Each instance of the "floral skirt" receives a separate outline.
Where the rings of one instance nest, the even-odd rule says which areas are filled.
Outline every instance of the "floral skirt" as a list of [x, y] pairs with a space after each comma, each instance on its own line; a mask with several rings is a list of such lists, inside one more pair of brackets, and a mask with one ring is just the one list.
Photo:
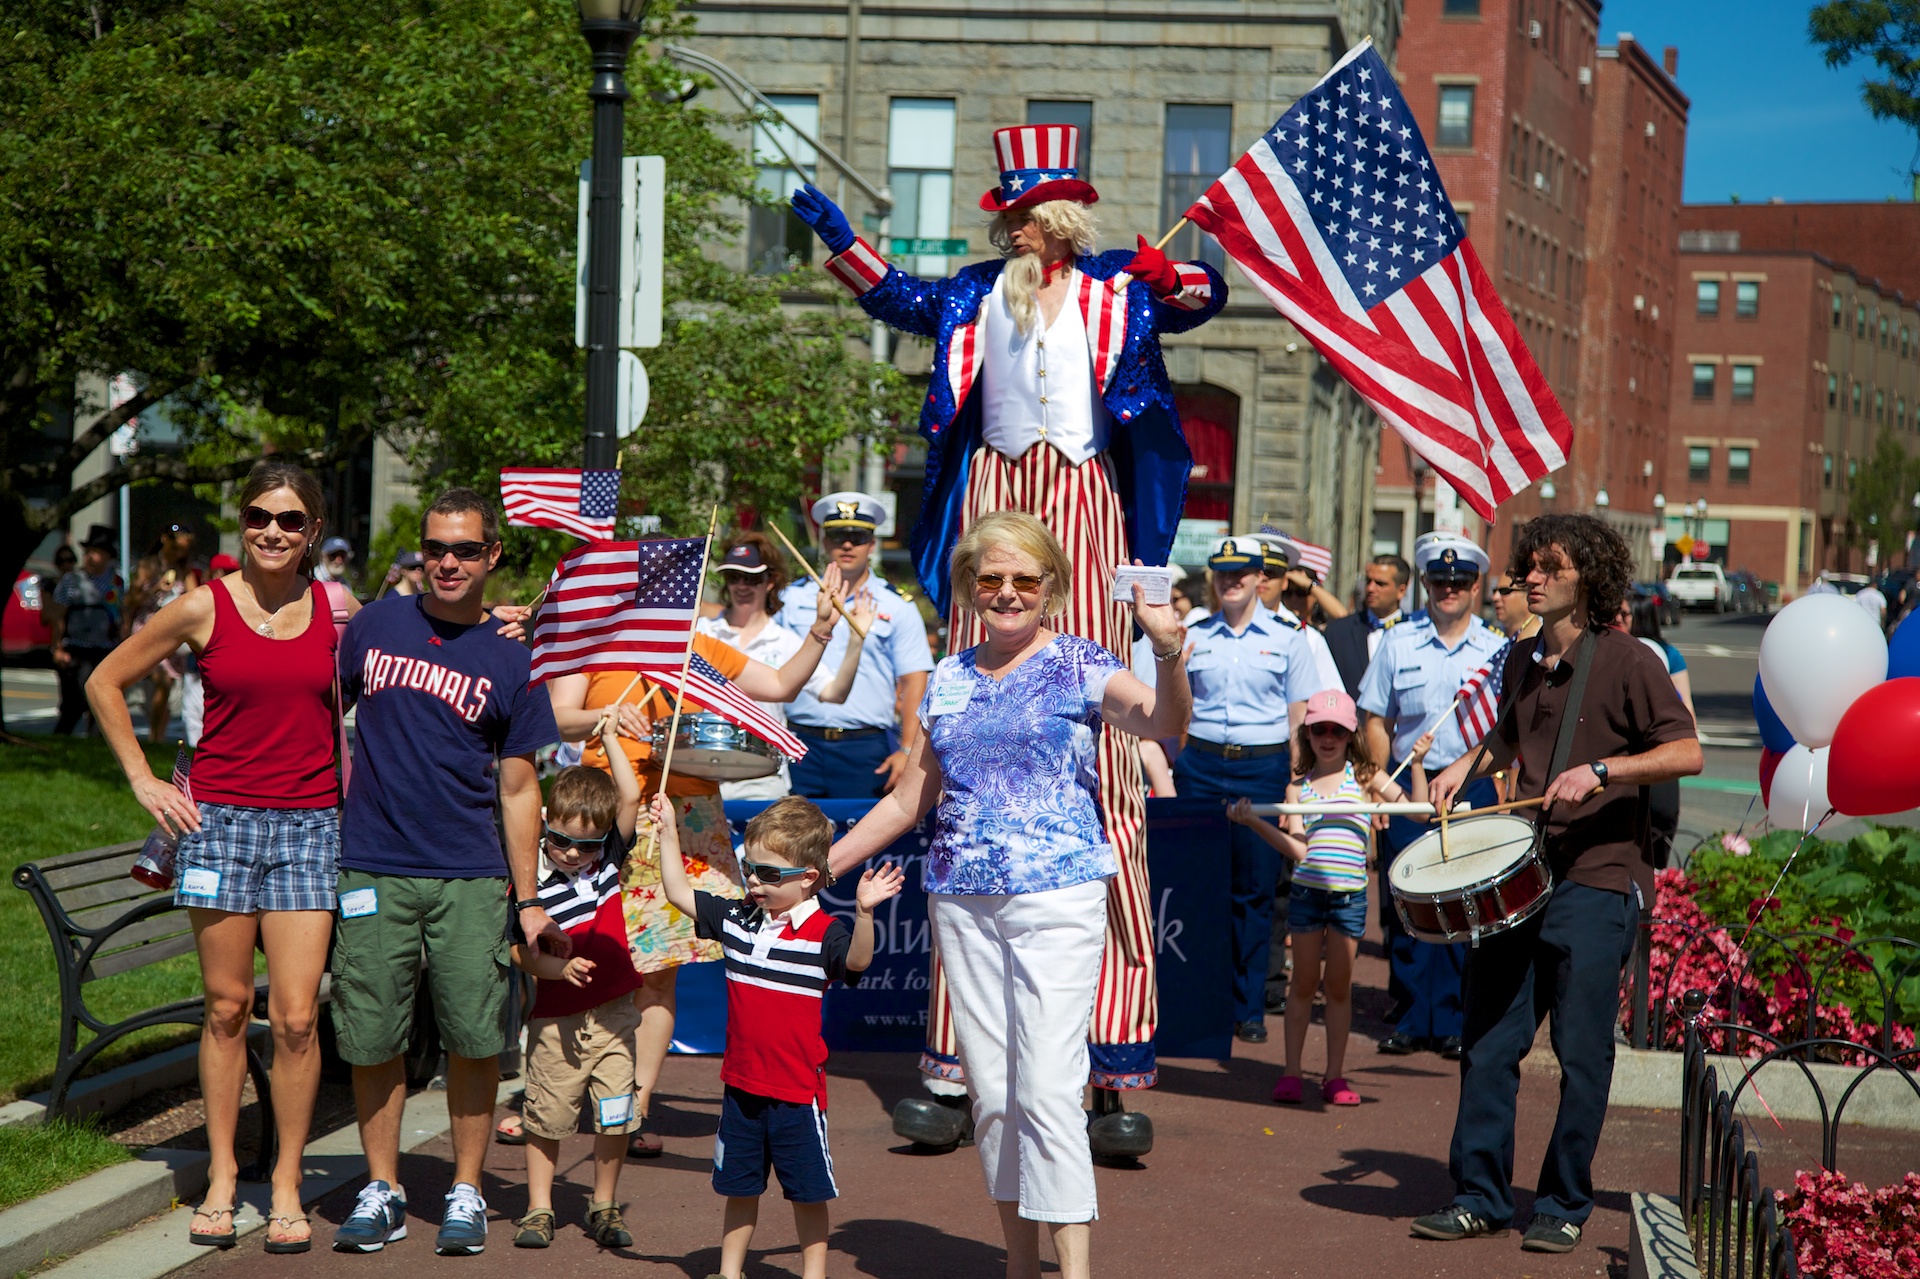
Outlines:
[[[621, 871], [624, 911], [632, 960], [637, 970], [643, 974], [667, 970], [685, 964], [720, 960], [720, 943], [696, 939], [694, 921], [675, 908], [667, 899], [661, 880], [658, 848], [642, 837], [628, 856]], [[676, 823], [687, 873], [694, 889], [729, 898], [741, 898], [740, 874], [720, 795], [675, 796]]]

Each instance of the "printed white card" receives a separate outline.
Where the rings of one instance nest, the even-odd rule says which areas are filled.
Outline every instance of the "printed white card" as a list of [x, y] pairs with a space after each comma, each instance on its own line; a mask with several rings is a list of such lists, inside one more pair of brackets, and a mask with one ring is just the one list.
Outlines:
[[185, 871], [180, 880], [180, 891], [184, 896], [214, 897], [218, 895], [222, 876], [220, 872], [203, 868], [194, 868]]
[[959, 712], [969, 704], [974, 689], [970, 681], [957, 680], [937, 684], [933, 691], [931, 713], [935, 716]]
[[1174, 572], [1171, 567], [1120, 565], [1115, 568], [1111, 597], [1113, 603], [1133, 603], [1132, 586], [1136, 583], [1142, 585], [1145, 603], [1158, 605], [1170, 603]]
[[364, 887], [341, 894], [339, 898], [340, 913], [343, 919], [352, 919], [376, 914], [378, 909], [377, 896], [377, 889], [373, 887]]

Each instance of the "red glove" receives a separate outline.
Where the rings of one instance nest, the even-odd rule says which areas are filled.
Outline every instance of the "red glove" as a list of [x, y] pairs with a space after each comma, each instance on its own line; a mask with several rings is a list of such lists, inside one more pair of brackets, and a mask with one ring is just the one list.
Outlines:
[[1170, 297], [1180, 290], [1179, 278], [1172, 263], [1161, 250], [1150, 245], [1143, 236], [1138, 236], [1138, 249], [1124, 270], [1130, 275], [1147, 284], [1156, 295], [1162, 298]]

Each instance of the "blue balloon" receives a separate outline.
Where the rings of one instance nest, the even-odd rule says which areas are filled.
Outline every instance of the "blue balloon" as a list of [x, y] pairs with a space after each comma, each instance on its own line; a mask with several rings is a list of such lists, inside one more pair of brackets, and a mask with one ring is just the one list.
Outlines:
[[1763, 686], [1761, 679], [1757, 674], [1753, 686], [1752, 700], [1754, 713], [1765, 748], [1783, 755], [1796, 744], [1794, 738], [1772, 707]]
[[1910, 613], [1896, 628], [1889, 641], [1888, 679], [1920, 676], [1920, 620], [1920, 609]]

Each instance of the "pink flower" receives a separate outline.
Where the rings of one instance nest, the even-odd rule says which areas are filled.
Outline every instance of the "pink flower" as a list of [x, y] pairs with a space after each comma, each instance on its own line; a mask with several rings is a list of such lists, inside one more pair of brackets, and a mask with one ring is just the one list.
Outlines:
[[1721, 841], [1722, 847], [1728, 852], [1736, 856], [1749, 856], [1752, 850], [1750, 842], [1739, 833], [1729, 833], [1722, 836]]

